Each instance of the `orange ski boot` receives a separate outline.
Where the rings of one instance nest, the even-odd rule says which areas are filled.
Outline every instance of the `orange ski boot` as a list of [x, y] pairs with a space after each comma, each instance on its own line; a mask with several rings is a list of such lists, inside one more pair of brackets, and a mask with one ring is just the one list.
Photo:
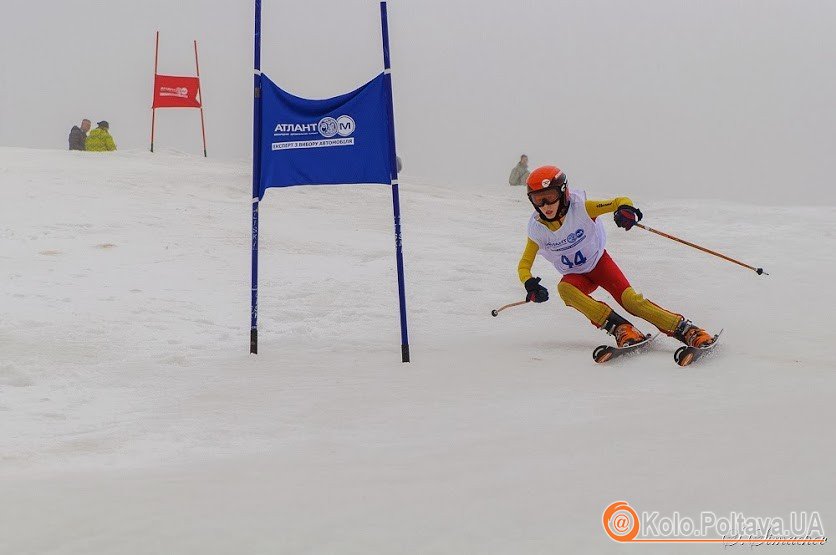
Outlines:
[[614, 334], [618, 347], [621, 348], [635, 344], [643, 341], [647, 338], [629, 322], [618, 326], [615, 330]]
[[618, 347], [623, 348], [646, 340], [648, 338], [625, 319], [613, 311], [612, 311], [602, 327], [610, 334], [614, 336]]
[[650, 335], [645, 336], [629, 322], [612, 310], [600, 328], [616, 338], [617, 347], [605, 345], [600, 345], [594, 349], [592, 356], [596, 363], [604, 363], [612, 359], [634, 351], [643, 348], [644, 345], [649, 344], [652, 339]]
[[683, 319], [677, 327], [673, 335], [674, 338], [682, 342], [689, 347], [702, 348], [711, 345], [714, 341], [714, 337], [703, 329], [693, 325], [691, 321]]

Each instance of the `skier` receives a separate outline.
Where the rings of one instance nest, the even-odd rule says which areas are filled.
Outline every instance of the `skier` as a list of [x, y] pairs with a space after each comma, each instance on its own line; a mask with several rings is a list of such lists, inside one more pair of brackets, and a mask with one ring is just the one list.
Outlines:
[[613, 212], [616, 225], [629, 231], [643, 216], [627, 196], [605, 200], [586, 200], [585, 191], [570, 191], [566, 174], [556, 166], [544, 166], [533, 170], [527, 181], [527, 195], [535, 210], [528, 223], [528, 241], [518, 266], [519, 277], [526, 290], [526, 300], [538, 303], [549, 300], [548, 290], [540, 284], [541, 278], [532, 276], [531, 267], [538, 252], [554, 265], [563, 276], [557, 286], [558, 292], [565, 304], [581, 312], [597, 327], [614, 336], [619, 349], [645, 341], [645, 335], [605, 303], [593, 299], [590, 294], [600, 286], [607, 290], [626, 311], [655, 325], [662, 333], [675, 338], [690, 347], [703, 348], [713, 343], [714, 337], [679, 314], [667, 310], [646, 299], [632, 287], [605, 249], [606, 234], [600, 215]]

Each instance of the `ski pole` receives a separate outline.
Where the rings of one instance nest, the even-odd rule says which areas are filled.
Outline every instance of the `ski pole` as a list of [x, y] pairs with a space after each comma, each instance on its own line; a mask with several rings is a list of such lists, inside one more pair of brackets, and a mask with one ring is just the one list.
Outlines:
[[498, 316], [498, 313], [508, 308], [509, 308], [525, 304], [530, 301], [525, 300], [523, 301], [517, 302], [505, 305], [497, 309], [495, 309], [491, 311], [491, 315], [495, 317]]
[[757, 268], [743, 263], [737, 260], [714, 251], [687, 241], [638, 223], [635, 223], [634, 225], [648, 231], [697, 249], [734, 263], [754, 271], [759, 275], [770, 275], [762, 269], [764, 268]]

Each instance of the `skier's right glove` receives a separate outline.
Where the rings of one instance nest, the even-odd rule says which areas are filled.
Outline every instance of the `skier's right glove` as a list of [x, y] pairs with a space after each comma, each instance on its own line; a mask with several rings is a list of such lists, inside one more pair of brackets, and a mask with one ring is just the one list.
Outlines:
[[642, 219], [642, 212], [638, 209], [629, 205], [620, 205], [614, 213], [614, 219], [617, 226], [625, 229], [626, 230], [630, 230], [634, 224]]
[[541, 278], [537, 277], [537, 278], [531, 277], [524, 284], [526, 291], [527, 291], [526, 302], [530, 302], [541, 303], [547, 301], [549, 297], [548, 291], [544, 286], [540, 285]]

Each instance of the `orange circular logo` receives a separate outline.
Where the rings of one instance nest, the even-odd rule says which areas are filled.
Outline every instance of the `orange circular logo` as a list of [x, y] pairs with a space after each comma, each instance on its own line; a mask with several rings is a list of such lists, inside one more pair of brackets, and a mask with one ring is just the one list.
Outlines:
[[638, 534], [640, 526], [638, 515], [626, 501], [618, 501], [611, 504], [604, 510], [603, 517], [603, 526], [607, 534], [614, 540], [620, 542], [628, 542], [634, 539]]

